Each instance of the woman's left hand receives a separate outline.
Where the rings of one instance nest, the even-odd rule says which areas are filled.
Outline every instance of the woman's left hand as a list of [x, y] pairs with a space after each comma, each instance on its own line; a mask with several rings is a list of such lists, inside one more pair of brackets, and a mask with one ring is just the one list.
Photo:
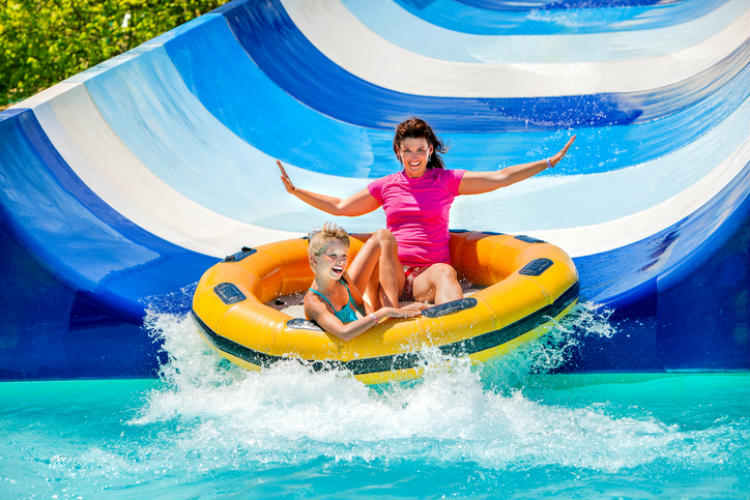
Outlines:
[[555, 166], [563, 157], [567, 154], [568, 150], [574, 141], [576, 137], [574, 134], [569, 140], [563, 148], [556, 154], [549, 158], [549, 162], [551, 167]]

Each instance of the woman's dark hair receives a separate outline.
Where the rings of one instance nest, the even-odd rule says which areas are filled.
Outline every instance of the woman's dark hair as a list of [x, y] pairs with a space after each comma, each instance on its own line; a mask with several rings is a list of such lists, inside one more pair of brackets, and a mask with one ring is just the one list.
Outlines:
[[407, 120], [401, 123], [397, 126], [393, 142], [393, 151], [399, 159], [399, 150], [401, 142], [407, 138], [424, 138], [427, 142], [433, 148], [433, 152], [428, 162], [427, 167], [429, 169], [435, 168], [444, 169], [444, 164], [440, 154], [445, 154], [447, 150], [444, 144], [436, 135], [430, 126], [423, 120], [415, 117]]

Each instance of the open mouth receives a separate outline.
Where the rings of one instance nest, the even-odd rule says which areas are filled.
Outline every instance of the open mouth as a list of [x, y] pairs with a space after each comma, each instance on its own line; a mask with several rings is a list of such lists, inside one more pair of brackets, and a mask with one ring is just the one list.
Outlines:
[[343, 273], [344, 269], [343, 266], [336, 266], [332, 267], [332, 269], [333, 272], [338, 274]]

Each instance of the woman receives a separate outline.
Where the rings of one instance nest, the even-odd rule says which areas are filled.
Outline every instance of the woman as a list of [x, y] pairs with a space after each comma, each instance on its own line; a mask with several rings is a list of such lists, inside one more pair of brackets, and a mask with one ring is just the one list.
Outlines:
[[[415, 303], [404, 307], [396, 308], [388, 306], [374, 310], [365, 303], [361, 292], [370, 282], [379, 258], [380, 244], [377, 237], [368, 239], [362, 247], [347, 271], [346, 266], [348, 258], [349, 238], [345, 230], [327, 222], [321, 230], [310, 233], [308, 248], [309, 263], [314, 273], [314, 280], [304, 298], [304, 310], [307, 318], [316, 322], [326, 331], [343, 340], [349, 340], [363, 333], [386, 317], [408, 317], [418, 315], [427, 305]], [[363, 305], [367, 309], [368, 315], [363, 314]]]
[[564, 157], [576, 137], [571, 137], [562, 150], [547, 159], [511, 166], [498, 171], [478, 172], [445, 169], [441, 156], [446, 150], [429, 125], [419, 118], [412, 118], [398, 125], [393, 142], [393, 149], [403, 168], [401, 172], [386, 176], [373, 182], [365, 189], [345, 199], [328, 196], [295, 187], [282, 166], [281, 162], [277, 161], [286, 190], [307, 204], [333, 215], [357, 216], [370, 212], [382, 206], [385, 212], [389, 234], [381, 234], [379, 238], [388, 239], [391, 234], [398, 244], [398, 260], [404, 271], [388, 277], [386, 273], [398, 264], [389, 261], [389, 254], [383, 254], [379, 271], [381, 294], [394, 304], [400, 296], [438, 304], [462, 298], [462, 290], [450, 261], [448, 221], [450, 207], [455, 196], [485, 193], [526, 179], [556, 165]]

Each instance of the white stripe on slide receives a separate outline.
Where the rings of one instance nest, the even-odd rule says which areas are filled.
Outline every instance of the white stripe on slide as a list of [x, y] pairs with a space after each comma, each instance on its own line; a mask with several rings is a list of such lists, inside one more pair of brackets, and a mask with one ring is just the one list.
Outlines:
[[181, 194], [153, 174], [122, 142], [113, 132], [96, 108], [84, 85], [67, 83], [58, 85], [24, 102], [24, 106], [31, 107], [52, 143], [71, 168], [88, 187], [115, 210], [134, 223], [153, 234], [182, 247], [209, 255], [221, 257], [233, 252], [243, 245], [255, 245], [298, 236], [298, 233], [270, 229], [237, 221], [208, 209]]
[[[572, 256], [577, 257], [604, 252], [642, 240], [675, 224], [707, 203], [738, 175], [750, 160], [750, 136], [722, 162], [698, 182], [669, 199], [640, 212], [604, 223], [558, 230], [530, 231], [526, 233], [559, 246]], [[720, 224], [722, 220], [715, 220], [715, 224]]]

